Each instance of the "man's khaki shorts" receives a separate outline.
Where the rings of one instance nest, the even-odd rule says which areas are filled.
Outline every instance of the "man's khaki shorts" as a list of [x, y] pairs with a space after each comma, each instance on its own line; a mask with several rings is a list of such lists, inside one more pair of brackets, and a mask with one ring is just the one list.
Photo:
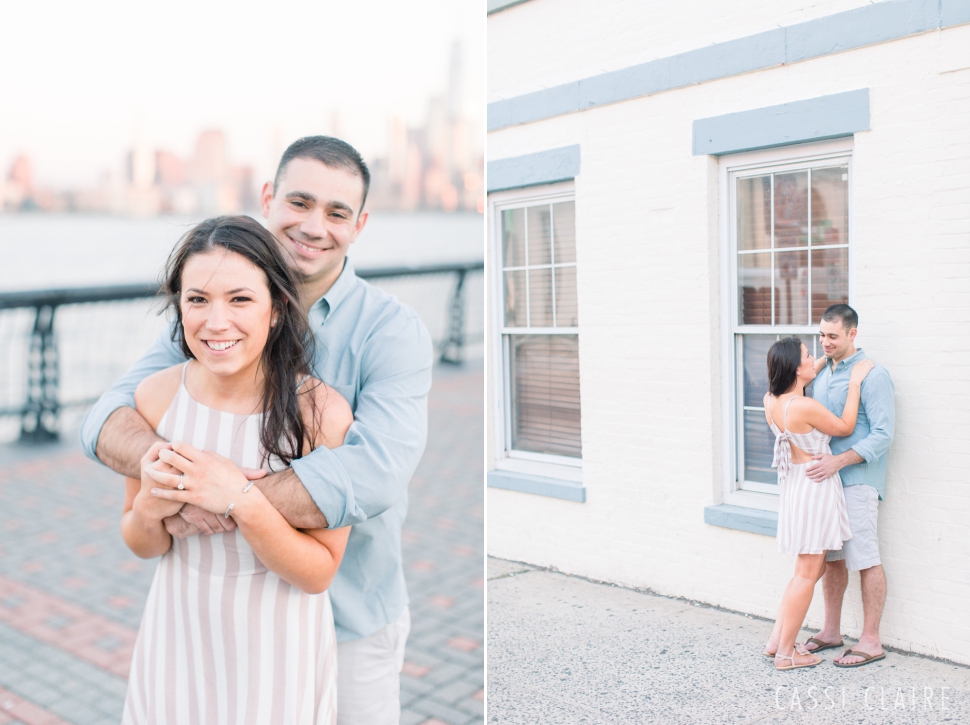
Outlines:
[[376, 632], [362, 639], [338, 643], [337, 683], [338, 695], [338, 725], [398, 725], [401, 715], [400, 692], [400, 674], [404, 663], [405, 647], [410, 629], [409, 608], [400, 617]]
[[843, 488], [846, 503], [848, 517], [852, 538], [843, 543], [843, 549], [839, 551], [827, 551], [825, 561], [836, 561], [844, 559], [849, 571], [859, 571], [881, 564], [878, 547], [877, 520], [878, 492], [874, 487], [863, 484]]

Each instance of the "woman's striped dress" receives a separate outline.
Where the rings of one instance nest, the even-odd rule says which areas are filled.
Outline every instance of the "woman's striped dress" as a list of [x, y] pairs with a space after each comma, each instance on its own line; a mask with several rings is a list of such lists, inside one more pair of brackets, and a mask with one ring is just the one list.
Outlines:
[[778, 550], [790, 555], [823, 553], [828, 550], [842, 550], [843, 542], [851, 538], [851, 534], [841, 480], [838, 474], [819, 482], [811, 480], [806, 474], [808, 463], [792, 464], [791, 443], [810, 455], [829, 454], [831, 437], [814, 428], [808, 433], [800, 434], [787, 431], [787, 412], [790, 398], [785, 407], [784, 432], [780, 430], [768, 413], [771, 428], [776, 436], [773, 466], [778, 468], [780, 489], [777, 541]]
[[[237, 529], [229, 533], [173, 539], [172, 548], [161, 558], [152, 584], [134, 650], [123, 718], [124, 724], [240, 725], [336, 723], [336, 642], [329, 594], [310, 595], [287, 583], [264, 566]], [[211, 409], [191, 399], [185, 387], [184, 380], [157, 431], [166, 440], [183, 440], [198, 448], [219, 453], [240, 467], [261, 468], [264, 460], [259, 442], [260, 415], [235, 415]]]

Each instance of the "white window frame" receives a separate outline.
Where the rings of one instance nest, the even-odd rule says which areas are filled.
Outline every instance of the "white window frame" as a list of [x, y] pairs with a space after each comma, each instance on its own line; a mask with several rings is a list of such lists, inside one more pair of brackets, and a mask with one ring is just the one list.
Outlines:
[[[505, 326], [505, 302], [503, 279], [501, 212], [506, 209], [527, 207], [576, 200], [574, 181], [553, 184], [493, 193], [489, 195], [490, 230], [488, 256], [489, 268], [494, 271], [489, 281], [491, 323], [489, 335], [489, 360], [493, 381], [494, 459], [496, 469], [578, 482], [582, 482], [582, 459], [556, 455], [512, 450], [510, 442], [511, 426], [509, 362], [504, 337], [508, 330]], [[558, 334], [579, 335], [579, 327], [558, 327], [554, 328], [531, 328], [537, 334]]]
[[719, 202], [721, 346], [722, 459], [723, 463], [722, 503], [778, 512], [779, 506], [777, 486], [740, 481], [740, 444], [739, 425], [744, 424], [738, 407], [740, 354], [736, 345], [736, 334], [743, 332], [754, 334], [806, 334], [807, 325], [743, 326], [738, 323], [737, 258], [736, 178], [757, 170], [775, 173], [843, 162], [849, 167], [848, 194], [849, 213], [848, 248], [848, 296], [850, 305], [854, 298], [854, 265], [853, 138], [794, 145], [719, 157]]

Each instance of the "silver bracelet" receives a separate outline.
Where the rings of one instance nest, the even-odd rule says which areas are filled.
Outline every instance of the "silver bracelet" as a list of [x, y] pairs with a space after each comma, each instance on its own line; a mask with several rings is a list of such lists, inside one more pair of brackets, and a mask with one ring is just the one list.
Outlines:
[[242, 493], [247, 493], [250, 488], [254, 485], [255, 482], [255, 478], [254, 480], [250, 480], [248, 484], [246, 485], [242, 491]]
[[230, 503], [224, 516], [225, 518], [229, 518], [230, 514], [234, 507], [234, 503]]

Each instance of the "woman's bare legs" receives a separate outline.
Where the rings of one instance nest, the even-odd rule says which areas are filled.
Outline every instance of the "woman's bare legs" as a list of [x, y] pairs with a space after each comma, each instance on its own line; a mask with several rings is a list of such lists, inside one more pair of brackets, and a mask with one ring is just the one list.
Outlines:
[[785, 617], [785, 610], [789, 592], [792, 584], [792, 580], [790, 580], [784, 592], [777, 612], [776, 619], [773, 629], [765, 648], [765, 653], [773, 655], [778, 651], [778, 643], [780, 638]]
[[[788, 656], [793, 651], [797, 637], [812, 599], [815, 585], [824, 572], [824, 552], [820, 554], [804, 554], [798, 555], [794, 574], [785, 590], [771, 638], [777, 646], [776, 653], [787, 656], [781, 662], [790, 662]], [[795, 654], [794, 664], [806, 663], [818, 659], [816, 655], [803, 655]], [[769, 649], [773, 643], [769, 641]]]

